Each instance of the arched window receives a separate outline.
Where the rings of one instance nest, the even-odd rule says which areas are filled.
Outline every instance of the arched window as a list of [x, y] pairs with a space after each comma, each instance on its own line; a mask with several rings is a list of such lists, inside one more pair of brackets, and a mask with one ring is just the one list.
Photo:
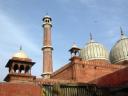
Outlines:
[[24, 70], [24, 66], [22, 65], [20, 65], [20, 73], [25, 73]]
[[14, 67], [14, 72], [17, 73], [18, 73], [18, 64], [15, 64]]
[[47, 23], [48, 22], [47, 18], [45, 22]]
[[29, 73], [30, 67], [28, 66], [26, 66], [25, 71], [25, 73]]

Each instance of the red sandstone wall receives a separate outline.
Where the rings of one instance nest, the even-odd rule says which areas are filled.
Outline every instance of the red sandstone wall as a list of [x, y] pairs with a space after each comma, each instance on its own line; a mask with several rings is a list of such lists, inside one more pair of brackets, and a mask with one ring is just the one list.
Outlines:
[[116, 71], [111, 69], [112, 68], [107, 68], [99, 66], [96, 67], [95, 65], [91, 66], [93, 65], [88, 65], [78, 64], [76, 70], [77, 77], [76, 77], [79, 82], [86, 82], [86, 83], [93, 80], [97, 79], [107, 74], [109, 74], [114, 71]]
[[23, 84], [13, 83], [0, 83], [0, 96], [40, 96], [41, 90], [40, 92], [40, 87], [36, 85], [28, 84], [24, 83], [26, 84], [21, 83]]
[[79, 63], [81, 64], [74, 64], [71, 66], [69, 66], [60, 71], [56, 73], [56, 74], [52, 76], [52, 79], [56, 79], [69, 80], [75, 80], [79, 82], [83, 82], [87, 83], [91, 81], [95, 80], [102, 77], [103, 76], [104, 76], [113, 72], [119, 69], [114, 69], [110, 67], [103, 67], [102, 65], [96, 66], [94, 62], [93, 66], [91, 63], [91, 65], [83, 64]]
[[70, 66], [68, 66], [68, 67], [61, 71], [51, 77], [53, 79], [57, 79], [68, 80], [72, 80], [73, 76], [73, 72], [72, 74], [73, 70], [74, 69]]
[[[127, 74], [128, 74], [128, 69], [121, 69], [126, 67], [121, 65], [115, 65], [107, 63], [109, 62], [101, 61], [103, 62], [97, 61], [87, 61], [83, 62], [79, 61], [81, 62], [72, 63], [72, 65], [70, 62], [70, 66], [64, 67], [63, 67], [54, 73], [57, 73], [53, 75], [52, 78], [53, 79], [71, 80], [73, 80], [77, 82], [85, 83], [89, 83], [93, 84], [92, 83], [100, 85], [104, 85], [107, 86], [115, 84], [115, 81], [118, 86], [120, 82], [122, 84], [121, 82], [126, 82], [124, 81], [128, 82], [128, 78], [128, 77], [127, 78], [124, 76], [127, 76], [126, 74]], [[110, 78], [109, 76], [111, 76], [111, 80]], [[125, 75], [124, 75], [123, 74], [125, 73]], [[121, 75], [119, 75], [120, 73]], [[123, 78], [125, 78], [127, 79], [125, 79]], [[123, 71], [120, 71], [121, 70]], [[117, 79], [114, 79], [115, 78]]]
[[[112, 86], [113, 87], [118, 86], [122, 86], [128, 84], [128, 75], [127, 77], [128, 73], [128, 67], [125, 68], [120, 70], [119, 70], [105, 76], [103, 76], [103, 77], [98, 79], [96, 83], [97, 85], [102, 86], [110, 86], [108, 87]], [[94, 80], [93, 82], [95, 82]]]

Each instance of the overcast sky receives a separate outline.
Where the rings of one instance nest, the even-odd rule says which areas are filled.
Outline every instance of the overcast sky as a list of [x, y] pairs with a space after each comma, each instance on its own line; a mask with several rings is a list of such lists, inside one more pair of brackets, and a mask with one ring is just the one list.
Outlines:
[[88, 41], [89, 39], [89, 33], [91, 32], [95, 41], [96, 41], [103, 44], [108, 50], [109, 51], [115, 43], [120, 37], [120, 26], [122, 27], [125, 34], [128, 35], [128, 0], [0, 0], [0, 80], [1, 82], [8, 73], [8, 69], [4, 67], [8, 61], [13, 55], [15, 53], [19, 50], [19, 46], [22, 45], [23, 49], [32, 60], [37, 63], [33, 66], [32, 70], [32, 74], [37, 76], [38, 78], [42, 73], [42, 50], [41, 52], [43, 37], [43, 33], [41, 25], [42, 25], [42, 19], [46, 14], [47, 13], [50, 15], [53, 20], [52, 37], [52, 42], [54, 50], [53, 53], [53, 62], [54, 70], [58, 69], [59, 68], [65, 64], [69, 62], [70, 55], [68, 51], [71, 47], [74, 41], [75, 42], [76, 42], [79, 47], [83, 48]]

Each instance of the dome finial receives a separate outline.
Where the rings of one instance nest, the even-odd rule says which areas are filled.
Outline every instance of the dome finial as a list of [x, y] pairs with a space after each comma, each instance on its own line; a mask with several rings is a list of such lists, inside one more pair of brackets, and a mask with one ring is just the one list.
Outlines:
[[20, 45], [20, 50], [22, 50], [22, 45]]
[[124, 33], [122, 29], [122, 27], [120, 27], [121, 35], [122, 37], [124, 34]]
[[46, 12], [46, 15], [48, 15], [48, 12]]
[[93, 38], [92, 37], [92, 33], [90, 31], [90, 42]]
[[91, 31], [90, 34], [90, 38], [89, 43], [90, 43], [94, 42]]
[[120, 26], [121, 38], [122, 39], [127, 38], [124, 33], [121, 27]]

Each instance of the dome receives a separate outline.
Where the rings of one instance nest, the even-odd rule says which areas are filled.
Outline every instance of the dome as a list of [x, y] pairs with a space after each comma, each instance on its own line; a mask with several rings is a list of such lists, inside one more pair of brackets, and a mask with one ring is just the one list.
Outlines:
[[52, 21], [51, 17], [47, 14], [43, 17], [43, 22], [44, 20], [45, 19], [50, 19]]
[[72, 46], [72, 48], [78, 48], [75, 42], [74, 42]]
[[45, 15], [44, 18], [52, 18], [48, 15]]
[[91, 38], [90, 42], [86, 44], [85, 48], [84, 48], [80, 50], [80, 57], [84, 60], [88, 60], [101, 59], [109, 60], [108, 57], [108, 52], [104, 47], [103, 45], [96, 42], [91, 39], [93, 38]]
[[[117, 41], [116, 44], [113, 46], [113, 48], [111, 49], [111, 51], [110, 51], [110, 56], [109, 56], [111, 63], [115, 64], [114, 63], [119, 63], [123, 61], [128, 60], [128, 37], [125, 36], [121, 31], [121, 37], [120, 40]], [[121, 30], [122, 31], [122, 30]]]
[[27, 54], [23, 51], [21, 47], [20, 46], [20, 50], [13, 55], [13, 57], [20, 58], [28, 58]]
[[19, 51], [13, 55], [13, 57], [22, 58], [28, 58], [28, 56], [26, 55], [24, 51], [21, 50]]

